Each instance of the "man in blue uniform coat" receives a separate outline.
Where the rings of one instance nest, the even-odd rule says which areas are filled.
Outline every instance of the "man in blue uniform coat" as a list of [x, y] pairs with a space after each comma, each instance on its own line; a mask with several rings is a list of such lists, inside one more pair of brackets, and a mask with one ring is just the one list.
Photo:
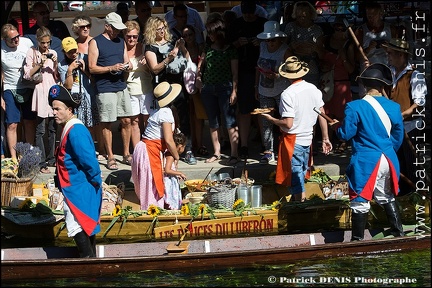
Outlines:
[[368, 89], [366, 95], [361, 99], [346, 104], [345, 111], [345, 117], [342, 123], [335, 120], [329, 124], [336, 132], [337, 136], [342, 140], [351, 141], [352, 145], [352, 156], [346, 171], [349, 184], [350, 204], [352, 211], [352, 240], [363, 240], [370, 204], [372, 198], [385, 209], [391, 228], [390, 232], [395, 236], [404, 236], [399, 210], [394, 198], [399, 192], [398, 182], [400, 174], [400, 167], [396, 152], [401, 145], [404, 137], [404, 128], [402, 116], [400, 112], [400, 105], [386, 97], [385, 88], [392, 84], [392, 75], [389, 67], [380, 63], [375, 63], [366, 68], [356, 79]]

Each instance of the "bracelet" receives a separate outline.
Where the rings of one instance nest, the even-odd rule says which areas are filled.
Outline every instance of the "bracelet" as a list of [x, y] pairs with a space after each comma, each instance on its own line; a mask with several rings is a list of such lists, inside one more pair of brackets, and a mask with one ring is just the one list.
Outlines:
[[168, 62], [164, 60], [163, 60], [163, 63], [166, 68], [168, 64]]

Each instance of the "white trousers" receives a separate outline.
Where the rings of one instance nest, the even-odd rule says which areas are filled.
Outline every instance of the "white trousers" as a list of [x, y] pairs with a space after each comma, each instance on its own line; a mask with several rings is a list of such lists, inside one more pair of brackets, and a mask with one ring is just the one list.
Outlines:
[[[383, 205], [387, 204], [391, 202], [395, 201], [394, 195], [391, 188], [390, 171], [389, 164], [387, 160], [384, 155], [381, 155], [379, 167], [373, 193], [373, 198], [378, 204]], [[370, 201], [366, 202], [351, 202], [350, 207], [353, 213], [368, 213], [370, 209]]]

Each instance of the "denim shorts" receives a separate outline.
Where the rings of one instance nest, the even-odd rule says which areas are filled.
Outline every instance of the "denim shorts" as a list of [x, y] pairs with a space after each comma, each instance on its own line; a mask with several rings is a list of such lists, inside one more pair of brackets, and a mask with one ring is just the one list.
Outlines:
[[[12, 91], [8, 89], [4, 91], [3, 99], [4, 99], [6, 107], [5, 114], [5, 124], [17, 123], [21, 123], [21, 117], [26, 120], [36, 120], [37, 115], [35, 111], [32, 111], [31, 107], [32, 103], [32, 97], [29, 97], [29, 101], [22, 103], [17, 103], [14, 98]], [[28, 89], [27, 93], [33, 93], [33, 89]]]
[[301, 193], [305, 191], [305, 177], [308, 169], [308, 165], [310, 154], [310, 146], [304, 146], [295, 144], [294, 151], [291, 162], [292, 166], [292, 170], [291, 187], [288, 187], [288, 190], [292, 195]]
[[229, 101], [232, 91], [232, 84], [230, 81], [225, 83], [217, 84], [205, 84], [202, 89], [201, 94], [201, 99], [205, 109], [208, 119], [210, 128], [215, 129], [219, 128], [221, 125], [221, 114], [224, 118], [226, 127], [231, 128], [237, 127], [236, 116], [236, 105], [230, 105]]

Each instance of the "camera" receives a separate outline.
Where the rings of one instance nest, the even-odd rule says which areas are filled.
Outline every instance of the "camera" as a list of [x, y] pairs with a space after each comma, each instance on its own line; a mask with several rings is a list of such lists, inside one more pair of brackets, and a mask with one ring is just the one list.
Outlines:
[[126, 69], [124, 70], [129, 69], [129, 63], [127, 63], [123, 65], [123, 68]]
[[53, 56], [53, 54], [51, 53], [47, 53], [46, 55], [47, 59], [51, 59]]

